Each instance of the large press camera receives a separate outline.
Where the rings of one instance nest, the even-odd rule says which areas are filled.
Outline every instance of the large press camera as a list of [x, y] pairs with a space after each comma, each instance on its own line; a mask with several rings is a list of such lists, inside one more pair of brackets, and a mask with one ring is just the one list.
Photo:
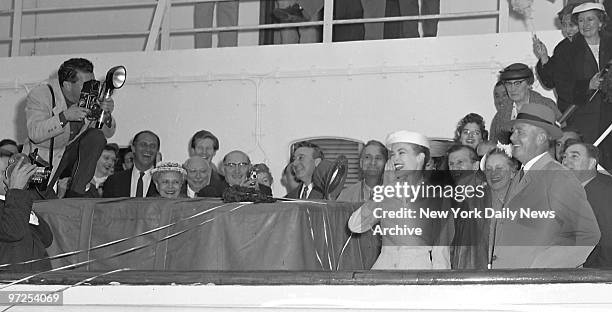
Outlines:
[[15, 154], [9, 159], [7, 168], [4, 174], [7, 179], [11, 176], [12, 172], [15, 168], [19, 160], [23, 158], [25, 160], [21, 163], [25, 163], [27, 162], [36, 166], [37, 167], [35, 172], [28, 181], [29, 185], [33, 186], [42, 191], [46, 190], [47, 185], [51, 176], [52, 168], [48, 162], [41, 158], [38, 154], [38, 149], [36, 148], [33, 152], [27, 155], [21, 153]]
[[110, 99], [114, 90], [120, 88], [124, 85], [126, 78], [126, 70], [124, 66], [115, 66], [107, 72], [105, 80], [103, 82], [93, 79], [88, 81], [83, 84], [80, 95], [78, 106], [91, 110], [87, 116], [87, 120], [96, 121], [95, 127], [99, 129], [110, 119], [110, 115], [103, 111], [99, 104], [102, 102]]

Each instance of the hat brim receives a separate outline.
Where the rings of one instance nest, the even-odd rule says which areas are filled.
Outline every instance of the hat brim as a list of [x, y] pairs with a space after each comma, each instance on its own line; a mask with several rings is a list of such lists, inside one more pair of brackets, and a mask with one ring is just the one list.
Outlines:
[[544, 129], [552, 138], [556, 140], [562, 137], [563, 133], [561, 129], [561, 128], [552, 125], [547, 123], [538, 121], [522, 119], [516, 119], [509, 121], [506, 125], [508, 129], [510, 129], [515, 125], [518, 123], [523, 123], [532, 125]]
[[602, 5], [604, 4], [587, 2], [582, 4], [578, 5], [572, 10], [572, 14], [577, 14], [588, 11], [593, 10], [597, 10], [605, 13], [605, 7]]

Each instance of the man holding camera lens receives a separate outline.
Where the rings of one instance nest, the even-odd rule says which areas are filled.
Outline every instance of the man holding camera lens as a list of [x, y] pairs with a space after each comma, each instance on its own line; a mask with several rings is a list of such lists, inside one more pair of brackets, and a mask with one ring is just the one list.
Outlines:
[[[10, 153], [0, 149], [0, 264], [15, 263], [35, 259], [43, 258], [47, 256], [45, 248], [51, 245], [53, 238], [52, 233], [47, 223], [32, 211], [33, 200], [29, 192], [24, 189], [36, 170], [36, 165], [28, 163], [26, 157], [17, 160], [14, 168], [10, 173], [6, 170], [9, 164]], [[51, 268], [49, 260], [44, 260], [31, 263], [0, 268], [0, 271], [6, 270], [16, 272], [42, 270], [47, 270]]]
[[52, 75], [46, 85], [38, 86], [29, 93], [26, 99], [26, 116], [29, 139], [24, 146], [24, 153], [29, 153], [37, 147], [41, 157], [49, 162], [52, 167], [51, 178], [48, 185], [52, 187], [58, 179], [69, 177], [73, 178], [70, 187], [66, 193], [66, 197], [83, 197], [95, 171], [97, 161], [101, 154], [106, 143], [106, 138], [112, 137], [116, 128], [116, 123], [111, 114], [114, 108], [114, 103], [112, 99], [106, 100], [100, 103], [100, 107], [109, 117], [100, 130], [95, 127], [95, 122], [87, 119], [90, 110], [78, 105], [82, 87], [84, 83], [95, 78], [93, 72], [93, 65], [90, 61], [80, 58], [75, 58], [65, 61], [60, 67], [56, 76]]
[[252, 170], [251, 172], [252, 165], [249, 156], [245, 153], [238, 150], [234, 150], [225, 155], [223, 159], [223, 166], [221, 170], [224, 175], [224, 180], [219, 183], [212, 182], [199, 191], [197, 195], [199, 197], [222, 197], [224, 191], [232, 186], [254, 187], [261, 191], [262, 194], [272, 196], [272, 191], [270, 187], [257, 183], [257, 177], [251, 176]]

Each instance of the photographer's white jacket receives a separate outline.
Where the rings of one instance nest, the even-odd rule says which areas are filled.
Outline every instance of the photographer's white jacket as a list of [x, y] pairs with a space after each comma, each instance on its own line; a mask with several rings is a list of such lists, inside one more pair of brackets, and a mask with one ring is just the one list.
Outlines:
[[[55, 173], [55, 170], [59, 164], [64, 152], [66, 146], [79, 137], [87, 128], [94, 127], [94, 122], [85, 122], [78, 135], [70, 141], [70, 125], [66, 124], [63, 128], [60, 124], [59, 113], [67, 109], [67, 105], [59, 85], [56, 71], [46, 82], [36, 87], [29, 92], [25, 100], [25, 107], [28, 135], [28, 141], [24, 143], [23, 153], [28, 154], [38, 147], [40, 156], [45, 160], [49, 160], [49, 153], [50, 139], [55, 138], [52, 164], [53, 168], [52, 177]], [[116, 124], [113, 118], [111, 127], [103, 126], [102, 130], [106, 138], [110, 138], [114, 135], [116, 128]], [[52, 85], [55, 97], [55, 109], [52, 110], [52, 100], [51, 93], [46, 84]]]

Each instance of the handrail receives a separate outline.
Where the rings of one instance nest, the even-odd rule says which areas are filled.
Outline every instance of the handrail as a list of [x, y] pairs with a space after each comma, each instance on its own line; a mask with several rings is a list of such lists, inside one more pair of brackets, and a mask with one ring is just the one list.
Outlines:
[[[425, 285], [429, 286], [442, 285], [524, 285], [545, 284], [612, 283], [612, 270], [606, 269], [516, 269], [512, 270], [418, 270], [396, 271], [338, 271], [334, 272], [270, 271], [138, 271], [125, 271], [102, 277], [92, 281], [91, 285], [106, 285], [111, 282], [117, 282], [130, 285], [164, 285], [173, 284], [180, 285], [207, 284], [212, 283], [216, 285]], [[44, 273], [32, 279], [27, 283], [38, 284], [71, 285], [87, 277], [91, 276], [93, 272], [65, 271], [61, 272]], [[28, 273], [0, 273], [0, 281], [7, 281], [28, 276]]]
[[[229, 31], [246, 31], [302, 27], [323, 26], [325, 35], [322, 42], [331, 42], [331, 27], [338, 25], [388, 22], [417, 21], [433, 19], [443, 20], [448, 19], [475, 18], [493, 16], [498, 16], [498, 32], [505, 31], [503, 25], [508, 20], [501, 15], [507, 14], [507, 6], [503, 4], [504, 0], [498, 0], [498, 10], [436, 14], [430, 15], [348, 19], [340, 20], [333, 20], [333, 0], [325, 0], [325, 4], [328, 8], [325, 12], [323, 21], [316, 21], [293, 23], [281, 23], [257, 25], [226, 26], [222, 27], [192, 28], [180, 28], [170, 29], [165, 22], [161, 27], [162, 38], [167, 40], [169, 35], [184, 35], [200, 33], [215, 33]], [[97, 10], [151, 7], [156, 7], [154, 19], [166, 21], [170, 10], [158, 10], [158, 0], [148, 2], [132, 2], [116, 4], [101, 4], [64, 7], [30, 8], [26, 9], [21, 7], [0, 11], [0, 15], [14, 14], [15, 18], [13, 22], [13, 27], [21, 25], [21, 15], [26, 14]], [[149, 36], [147, 41], [156, 40], [159, 29], [144, 31], [101, 33], [36, 35], [32, 36], [21, 36], [20, 32], [15, 32], [9, 37], [0, 38], [0, 42], [12, 42], [11, 55], [18, 54], [20, 41], [27, 41], [73, 39], [92, 38], [133, 37]], [[233, 1], [235, 0], [169, 0], [171, 6], [189, 5], [199, 3]], [[155, 46], [154, 44], [146, 44], [149, 49]], [[162, 46], [166, 48], [167, 44]]]
[[333, 25], [344, 24], [372, 23], [377, 22], [388, 22], [411, 21], [421, 20], [436, 19], [452, 19], [470, 17], [482, 17], [498, 15], [500, 11], [498, 10], [492, 10], [488, 11], [484, 11], [459, 13], [450, 13], [429, 15], [411, 16], [400, 16], [392, 17], [372, 18], [349, 19], [337, 20], [333, 20]]
[[[481, 11], [473, 13], [452, 13], [432, 15], [412, 16], [404, 16], [377, 18], [335, 20], [332, 22], [334, 25], [363, 23], [408, 21], [434, 19], [453, 19], [467, 17], [475, 17], [492, 16], [496, 15], [499, 11]], [[170, 34], [182, 35], [189, 34], [207, 32], [218, 32], [248, 30], [255, 30], [276, 29], [294, 27], [321, 26], [325, 23], [322, 21], [313, 21], [311, 22], [287, 23], [281, 23], [257, 25], [228, 26], [222, 27], [198, 28], [192, 28], [184, 29], [178, 28], [170, 30]], [[114, 37], [123, 36], [146, 36], [149, 31], [142, 31], [138, 32], [125, 32], [94, 34], [47, 35], [21, 37], [21, 41], [46, 40], [53, 40], [79, 38]], [[0, 42], [9, 41], [12, 38], [0, 38]]]
[[[153, 1], [149, 2], [135, 2], [115, 4], [107, 4], [85, 5], [81, 6], [59, 7], [37, 8], [30, 8], [21, 10], [23, 14], [46, 13], [69, 11], [80, 11], [106, 9], [113, 9], [137, 7], [154, 7], [157, 3], [157, 1]], [[233, 0], [173, 0], [170, 5], [176, 6], [193, 4], [200, 3], [235, 1]], [[5, 10], [0, 10], [0, 15], [11, 15], [16, 10], [10, 9]]]

